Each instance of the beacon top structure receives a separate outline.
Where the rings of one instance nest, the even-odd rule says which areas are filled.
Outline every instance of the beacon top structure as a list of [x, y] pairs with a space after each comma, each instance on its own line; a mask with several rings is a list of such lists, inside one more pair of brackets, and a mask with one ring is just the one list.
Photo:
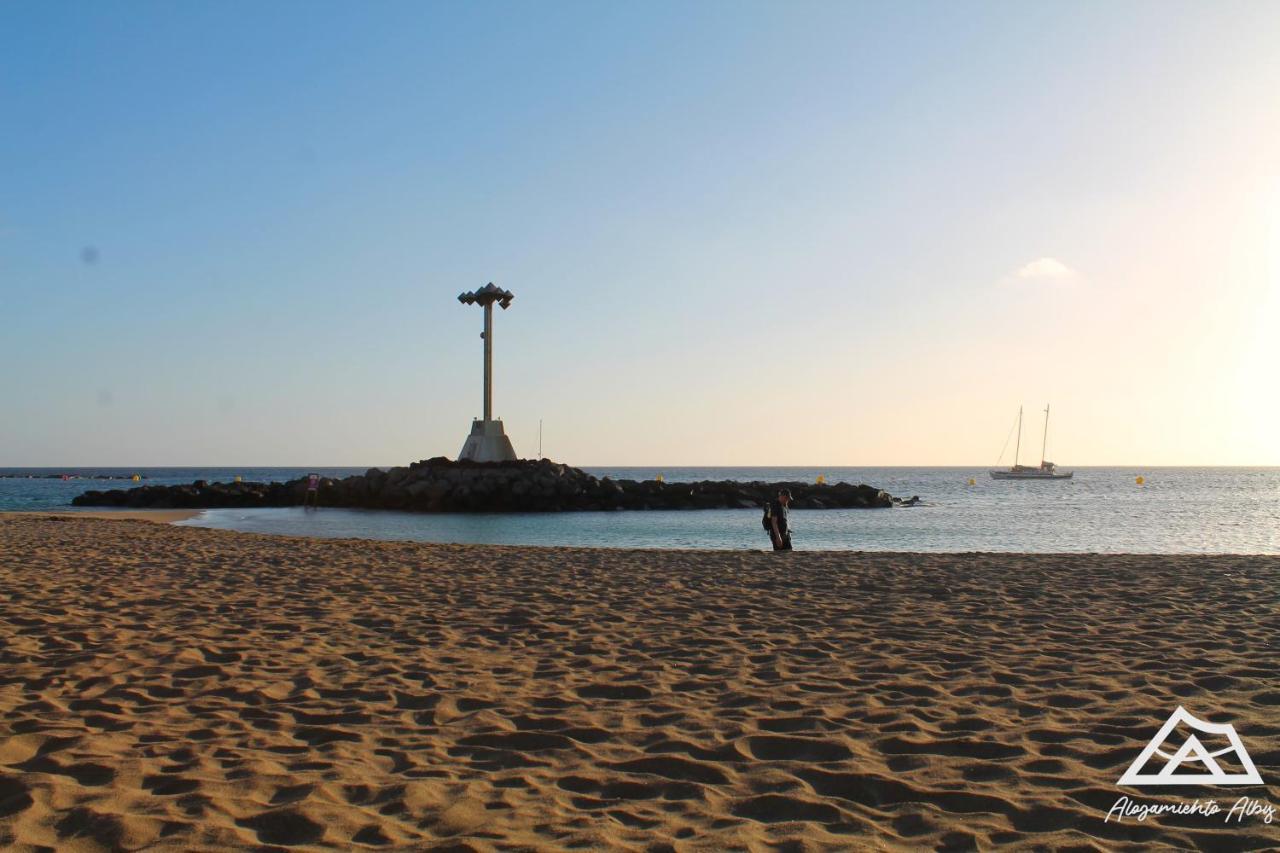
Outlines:
[[479, 304], [483, 306], [487, 306], [497, 301], [504, 310], [508, 308], [515, 297], [511, 292], [497, 287], [491, 282], [484, 287], [471, 292], [464, 292], [458, 296], [458, 300], [464, 304]]
[[481, 336], [484, 341], [484, 376], [483, 419], [473, 419], [471, 431], [459, 454], [459, 458], [479, 462], [513, 461], [517, 458], [511, 442], [505, 434], [501, 420], [494, 420], [492, 413], [492, 375], [493, 305], [497, 302], [505, 311], [514, 299], [512, 292], [497, 287], [492, 282], [474, 291], [461, 293], [457, 299], [464, 304], [478, 304], [484, 308], [484, 330]]

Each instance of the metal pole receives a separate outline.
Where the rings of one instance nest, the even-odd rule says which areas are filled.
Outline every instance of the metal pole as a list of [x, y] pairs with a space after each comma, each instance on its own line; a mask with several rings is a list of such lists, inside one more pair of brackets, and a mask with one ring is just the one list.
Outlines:
[[1045, 411], [1044, 435], [1042, 445], [1042, 458], [1041, 463], [1043, 467], [1047, 450], [1047, 430], [1049, 415], [1049, 406], [1047, 403]]
[[484, 308], [484, 417], [485, 422], [492, 420], [492, 346], [493, 324], [492, 320], [493, 310], [492, 303], [485, 303]]
[[1023, 407], [1018, 406], [1018, 443], [1014, 444], [1014, 467], [1018, 467], [1018, 456], [1023, 448]]

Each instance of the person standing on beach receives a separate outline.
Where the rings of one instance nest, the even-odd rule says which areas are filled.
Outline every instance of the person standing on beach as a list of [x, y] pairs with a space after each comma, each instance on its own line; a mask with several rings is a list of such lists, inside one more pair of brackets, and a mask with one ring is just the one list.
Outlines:
[[768, 510], [770, 536], [775, 551], [786, 550], [792, 550], [791, 533], [789, 526], [788, 511], [788, 506], [791, 501], [791, 492], [787, 489], [780, 489], [775, 501], [770, 502]]

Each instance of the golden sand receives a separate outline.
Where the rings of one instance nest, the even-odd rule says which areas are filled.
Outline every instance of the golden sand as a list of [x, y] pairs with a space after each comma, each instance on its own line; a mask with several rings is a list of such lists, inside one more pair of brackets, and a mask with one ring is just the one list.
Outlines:
[[117, 509], [85, 510], [77, 509], [50, 511], [26, 511], [6, 513], [6, 515], [32, 516], [45, 518], [70, 516], [80, 518], [89, 518], [113, 520], [132, 520], [171, 523], [186, 520], [198, 515], [203, 511], [194, 509], [147, 509], [143, 510]]
[[1169, 801], [1115, 783], [1174, 707], [1235, 724], [1268, 786], [1183, 792], [1229, 802], [1245, 793], [1280, 806], [1280, 558], [699, 552], [529, 548], [293, 539], [68, 515], [56, 517], [0, 515], [0, 848], [192, 850], [279, 846], [295, 849], [798, 849], [987, 849], [998, 846], [1138, 850], [1156, 846], [1262, 849], [1280, 846], [1280, 820], [1168, 817], [1106, 822], [1107, 811], [1123, 793], [1145, 801]]

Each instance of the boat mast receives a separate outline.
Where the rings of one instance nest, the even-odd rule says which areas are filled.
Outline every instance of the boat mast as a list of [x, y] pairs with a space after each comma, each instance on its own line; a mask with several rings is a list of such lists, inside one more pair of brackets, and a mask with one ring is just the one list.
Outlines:
[[1046, 404], [1045, 412], [1044, 435], [1042, 445], [1042, 450], [1041, 467], [1045, 466], [1044, 465], [1047, 447], [1047, 430], [1049, 415], [1049, 404]]
[[1019, 467], [1020, 440], [1022, 424], [1023, 409], [1020, 405], [1019, 413], [1017, 437], [1017, 441], [1015, 449], [1015, 468]]

